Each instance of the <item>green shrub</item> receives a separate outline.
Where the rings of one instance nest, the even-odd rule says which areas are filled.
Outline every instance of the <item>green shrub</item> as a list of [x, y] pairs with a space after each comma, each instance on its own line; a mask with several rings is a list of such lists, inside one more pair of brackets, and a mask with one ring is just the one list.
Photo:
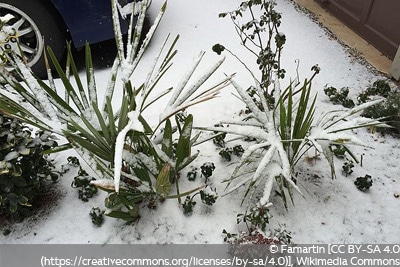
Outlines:
[[[370, 106], [364, 109], [361, 116], [381, 121], [381, 125], [375, 128], [380, 132], [387, 133], [400, 133], [400, 91], [392, 90], [389, 84], [386, 80], [377, 80], [364, 91], [357, 95], [358, 104], [361, 105], [372, 101], [377, 98], [384, 99], [381, 102]], [[355, 106], [354, 101], [348, 98], [349, 88], [345, 87], [339, 90], [332, 86], [324, 88], [325, 93], [333, 104], [340, 104], [345, 107], [350, 108], [354, 108]], [[375, 130], [373, 126], [371, 130]]]
[[377, 80], [369, 87], [363, 92], [359, 94], [357, 99], [360, 104], [365, 103], [372, 100], [377, 97], [382, 97], [386, 100], [378, 104], [370, 107], [364, 110], [362, 116], [374, 119], [378, 119], [392, 127], [377, 127], [377, 131], [385, 133], [400, 133], [400, 90], [392, 90], [389, 84], [386, 80]]
[[381, 132], [393, 133], [400, 134], [400, 91], [393, 91], [388, 93], [384, 101], [378, 104], [365, 109], [362, 115], [368, 118], [379, 119], [384, 122], [392, 128], [384, 127], [377, 127], [377, 130]]
[[19, 220], [29, 215], [38, 196], [43, 193], [49, 181], [54, 182], [58, 180], [58, 175], [54, 170], [52, 163], [42, 154], [46, 150], [58, 146], [50, 134], [42, 131], [37, 131], [35, 137], [33, 137], [30, 129], [25, 126], [19, 121], [0, 114], [0, 216], [5, 215], [9, 215], [15, 219]]
[[89, 215], [91, 218], [92, 223], [96, 226], [100, 227], [103, 224], [104, 220], [103, 216], [104, 212], [98, 207], [93, 207], [89, 213]]
[[227, 161], [231, 161], [232, 157], [232, 155], [239, 156], [239, 157], [243, 154], [244, 150], [244, 148], [240, 145], [236, 145], [233, 147], [228, 147], [220, 150], [219, 154], [223, 159]]
[[79, 172], [78, 170], [78, 175], [74, 177], [74, 179], [70, 187], [77, 188], [78, 192], [78, 198], [85, 202], [88, 202], [90, 197], [91, 198], [97, 194], [98, 190], [96, 186], [92, 184], [91, 185], [91, 181], [95, 181], [96, 179], [92, 177], [90, 177], [86, 171], [80, 167]]
[[348, 160], [344, 162], [342, 166], [342, 170], [343, 174], [345, 174], [346, 177], [351, 174], [353, 173], [354, 164], [353, 161], [349, 160]]
[[353, 101], [354, 100], [349, 99], [348, 96], [349, 92], [349, 88], [348, 87], [344, 87], [339, 90], [338, 90], [334, 87], [331, 86], [329, 87], [324, 88], [324, 92], [329, 98], [332, 103], [336, 105], [336, 104], [340, 104], [347, 108], [353, 108], [355, 105]]
[[357, 98], [359, 103], [359, 104], [364, 103], [371, 100], [371, 97], [377, 96], [381, 96], [387, 98], [389, 95], [391, 91], [390, 85], [384, 80], [378, 80], [374, 82], [372, 86], [368, 87], [365, 91], [365, 92], [360, 93]]
[[365, 192], [367, 192], [372, 185], [373, 183], [373, 181], [370, 175], [367, 174], [363, 177], [358, 177], [354, 183], [359, 190]]

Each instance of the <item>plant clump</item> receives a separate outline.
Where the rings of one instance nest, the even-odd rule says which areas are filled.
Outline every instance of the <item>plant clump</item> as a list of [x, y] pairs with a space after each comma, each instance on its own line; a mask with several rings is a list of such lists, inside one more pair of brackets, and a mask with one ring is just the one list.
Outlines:
[[[352, 158], [358, 162], [346, 145], [360, 142], [356, 138], [350, 137], [346, 132], [357, 128], [374, 126], [381, 123], [375, 119], [359, 121], [356, 117], [364, 109], [377, 103], [373, 101], [358, 107], [354, 106], [348, 98], [348, 89], [344, 89], [338, 92], [335, 88], [327, 88], [326, 92], [338, 103], [343, 103], [352, 108], [350, 111], [321, 113], [317, 118], [316, 95], [311, 95], [313, 78], [321, 71], [317, 63], [311, 67], [312, 75], [303, 82], [299, 82], [299, 77], [289, 81], [285, 81], [286, 72], [281, 65], [281, 58], [286, 39], [286, 35], [279, 30], [282, 17], [275, 9], [276, 2], [271, 0], [248, 0], [241, 3], [236, 10], [219, 14], [223, 18], [230, 18], [234, 26], [243, 48], [254, 57], [254, 63], [258, 68], [258, 72], [253, 72], [254, 66], [250, 66], [228, 47], [221, 44], [216, 44], [213, 49], [217, 54], [228, 53], [238, 60], [249, 73], [254, 80], [254, 84], [243, 87], [233, 78], [231, 82], [238, 95], [246, 107], [242, 118], [219, 122], [230, 127], [203, 127], [199, 129], [217, 132], [222, 132], [243, 138], [252, 142], [245, 150], [240, 152], [241, 157], [230, 178], [226, 179], [227, 187], [226, 195], [233, 192], [244, 186], [248, 187], [245, 191], [242, 203], [247, 199], [251, 203], [261, 190], [263, 194], [255, 199], [261, 207], [269, 205], [272, 192], [277, 192], [283, 201], [286, 208], [289, 201], [294, 202], [294, 191], [302, 193], [297, 183], [298, 177], [294, 177], [296, 166], [309, 150], [313, 149], [318, 153], [324, 155], [330, 166], [332, 178], [336, 178], [332, 148], [337, 145], [343, 145]], [[227, 160], [231, 160], [230, 148], [221, 150], [221, 156]], [[281, 88], [281, 83], [286, 83], [287, 87]], [[272, 189], [277, 186], [277, 190]]]
[[103, 216], [104, 212], [98, 207], [94, 208], [94, 206], [89, 213], [89, 215], [91, 218], [92, 223], [96, 226], [100, 227], [103, 223], [104, 222], [104, 218]]
[[[383, 100], [373, 105], [369, 106], [362, 110], [361, 116], [375, 120], [378, 120], [382, 122], [378, 127], [370, 127], [372, 131], [376, 130], [383, 133], [400, 134], [400, 92], [398, 89], [393, 91], [387, 80], [377, 80], [365, 90], [357, 95], [357, 101], [359, 106], [376, 100], [377, 98]], [[349, 87], [344, 87], [339, 90], [331, 86], [324, 89], [325, 93], [333, 104], [340, 104], [347, 108], [352, 108], [356, 106], [353, 100], [348, 97], [349, 91]]]
[[348, 98], [349, 91], [349, 87], [344, 87], [339, 90], [334, 87], [331, 86], [329, 87], [324, 88], [324, 92], [329, 98], [332, 103], [336, 105], [339, 104], [347, 108], [353, 108], [355, 105], [353, 100]]
[[32, 134], [32, 130], [27, 127], [19, 120], [0, 114], [0, 216], [11, 216], [13, 219], [20, 220], [30, 215], [35, 204], [35, 200], [46, 192], [46, 189], [59, 179], [59, 175], [55, 170], [51, 161], [43, 154], [46, 150], [57, 147], [57, 143], [50, 133], [42, 131], [37, 131], [34, 137]]
[[93, 177], [90, 177], [86, 171], [80, 167], [79, 171], [77, 176], [75, 176], [71, 186], [78, 189], [78, 198], [85, 202], [88, 202], [90, 198], [91, 198], [98, 193], [98, 188], [90, 182], [97, 180]]
[[379, 119], [384, 122], [391, 127], [377, 127], [377, 131], [384, 133], [392, 133], [396, 135], [400, 135], [400, 91], [390, 91], [384, 101], [374, 106], [370, 107], [364, 111], [362, 115], [365, 117], [375, 119]]
[[[196, 196], [200, 196], [201, 202], [207, 206], [211, 206], [216, 203], [218, 196], [216, 189], [212, 187], [212, 184], [210, 179], [215, 169], [214, 163], [210, 162], [205, 162], [201, 167], [201, 172], [204, 179], [205, 187], [192, 195], [187, 195], [183, 203], [182, 202], [183, 213], [186, 215], [191, 215], [195, 206], [197, 202], [194, 200]], [[188, 178], [193, 177], [194, 173], [195, 173], [197, 177], [197, 167], [188, 173]]]
[[239, 157], [243, 154], [244, 150], [242, 146], [243, 145], [236, 145], [233, 147], [228, 147], [220, 150], [219, 154], [223, 159], [227, 161], [231, 161], [232, 159], [232, 155], [238, 156]]
[[369, 190], [373, 183], [372, 177], [369, 175], [367, 174], [363, 177], [358, 177], [354, 183], [359, 190], [363, 192], [367, 192]]

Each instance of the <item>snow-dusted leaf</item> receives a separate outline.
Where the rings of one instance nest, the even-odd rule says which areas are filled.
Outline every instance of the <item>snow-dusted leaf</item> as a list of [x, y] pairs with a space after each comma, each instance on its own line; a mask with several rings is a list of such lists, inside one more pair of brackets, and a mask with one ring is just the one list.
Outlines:
[[29, 155], [30, 151], [30, 149], [24, 146], [20, 146], [19, 148], [18, 146], [17, 152], [22, 155]]
[[176, 167], [179, 169], [181, 165], [186, 158], [190, 157], [191, 153], [191, 148], [190, 143], [193, 124], [193, 116], [189, 115], [186, 119], [179, 138], [176, 151]]
[[167, 162], [162, 168], [157, 177], [156, 184], [156, 191], [159, 196], [163, 198], [167, 197], [170, 194], [171, 190], [171, 184], [170, 179], [171, 167]]
[[19, 154], [17, 151], [12, 151], [7, 154], [5, 156], [3, 160], [4, 161], [10, 161], [15, 159], [18, 158]]

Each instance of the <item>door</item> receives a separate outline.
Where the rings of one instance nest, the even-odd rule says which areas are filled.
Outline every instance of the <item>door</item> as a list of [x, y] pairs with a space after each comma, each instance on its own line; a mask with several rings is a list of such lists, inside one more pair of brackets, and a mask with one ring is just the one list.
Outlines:
[[400, 0], [315, 0], [318, 2], [325, 8], [334, 14], [339, 19], [356, 32], [368, 41], [384, 54], [391, 59], [394, 58], [400, 43]]

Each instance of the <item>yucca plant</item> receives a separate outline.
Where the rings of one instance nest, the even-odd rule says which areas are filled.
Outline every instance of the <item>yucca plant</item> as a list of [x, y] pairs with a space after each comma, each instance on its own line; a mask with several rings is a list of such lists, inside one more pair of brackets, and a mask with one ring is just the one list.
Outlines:
[[[222, 45], [217, 44], [212, 49], [220, 55], [225, 50], [239, 60], [254, 78], [255, 84], [246, 90], [232, 79], [232, 83], [241, 99], [246, 106], [246, 117], [242, 120], [222, 121], [221, 124], [229, 124], [229, 127], [204, 127], [200, 129], [237, 135], [257, 141], [245, 150], [239, 162], [227, 182], [227, 195], [243, 186], [248, 186], [242, 202], [248, 197], [252, 198], [255, 192], [263, 188], [263, 193], [257, 206], [266, 207], [270, 205], [270, 196], [275, 182], [287, 208], [288, 197], [293, 201], [293, 189], [301, 193], [294, 176], [295, 167], [308, 150], [313, 149], [322, 153], [328, 160], [332, 170], [332, 177], [334, 177], [333, 154], [331, 148], [333, 144], [360, 144], [362, 143], [347, 132], [353, 129], [379, 124], [378, 120], [370, 120], [360, 119], [354, 116], [368, 106], [366, 104], [348, 111], [330, 112], [316, 119], [316, 96], [311, 95], [312, 80], [320, 71], [318, 64], [312, 67], [313, 75], [302, 84], [298, 82], [298, 77], [288, 85], [286, 89], [282, 91], [280, 85], [285, 73], [280, 64], [281, 53], [286, 39], [285, 35], [278, 30], [280, 23], [281, 15], [274, 10], [275, 1], [265, 0], [249, 0], [241, 3], [239, 9], [226, 13], [221, 13], [221, 17], [229, 16], [234, 24], [242, 45], [255, 56], [260, 74], [255, 73], [234, 53]], [[239, 19], [245, 17], [247, 11], [251, 21], [241, 24]], [[256, 17], [258, 6], [261, 11], [260, 18]]]
[[[177, 174], [195, 159], [198, 153], [193, 155], [191, 149], [198, 135], [193, 134], [193, 115], [181, 116], [181, 112], [191, 106], [214, 98], [222, 88], [228, 84], [231, 77], [226, 77], [209, 88], [201, 89], [204, 82], [217, 70], [224, 60], [220, 60], [189, 85], [205, 53], [200, 53], [177, 86], [154, 94], [156, 88], [162, 85], [162, 79], [167, 73], [177, 52], [175, 48], [179, 35], [170, 42], [168, 37], [159, 50], [144, 82], [135, 88], [132, 83], [135, 71], [166, 9], [167, 2], [162, 6], [161, 11], [143, 42], [140, 42], [148, 0], [143, 0], [135, 26], [133, 14], [138, 13], [133, 9], [126, 45], [124, 44], [119, 25], [117, 3], [113, 0], [112, 4], [115, 38], [118, 50], [118, 54], [112, 67], [103, 102], [98, 99], [99, 92], [96, 83], [90, 51], [90, 47], [86, 45], [86, 87], [80, 77], [69, 48], [66, 71], [57, 61], [50, 47], [48, 55], [58, 74], [65, 90], [65, 96], [56, 87], [50, 71], [48, 83], [36, 78], [24, 65], [18, 57], [11, 58], [18, 74], [22, 79], [21, 84], [3, 69], [0, 74], [20, 97], [16, 99], [12, 93], [1, 91], [0, 110], [38, 128], [54, 132], [65, 137], [69, 141], [57, 150], [49, 150], [49, 154], [63, 149], [74, 148], [96, 173], [99, 178], [94, 184], [110, 193], [106, 200], [106, 205], [109, 209], [108, 216], [121, 218], [129, 222], [135, 221], [139, 215], [139, 203], [147, 202], [151, 207], [158, 199], [179, 198], [199, 189], [199, 187], [184, 193], [179, 192]], [[172, 95], [162, 114], [157, 125], [151, 125], [146, 119], [146, 110], [171, 91]], [[122, 82], [123, 95], [119, 101], [115, 99], [114, 92], [118, 86], [118, 81]], [[171, 195], [173, 182], [176, 186], [176, 195]], [[174, 138], [178, 139], [175, 151], [173, 142]]]

